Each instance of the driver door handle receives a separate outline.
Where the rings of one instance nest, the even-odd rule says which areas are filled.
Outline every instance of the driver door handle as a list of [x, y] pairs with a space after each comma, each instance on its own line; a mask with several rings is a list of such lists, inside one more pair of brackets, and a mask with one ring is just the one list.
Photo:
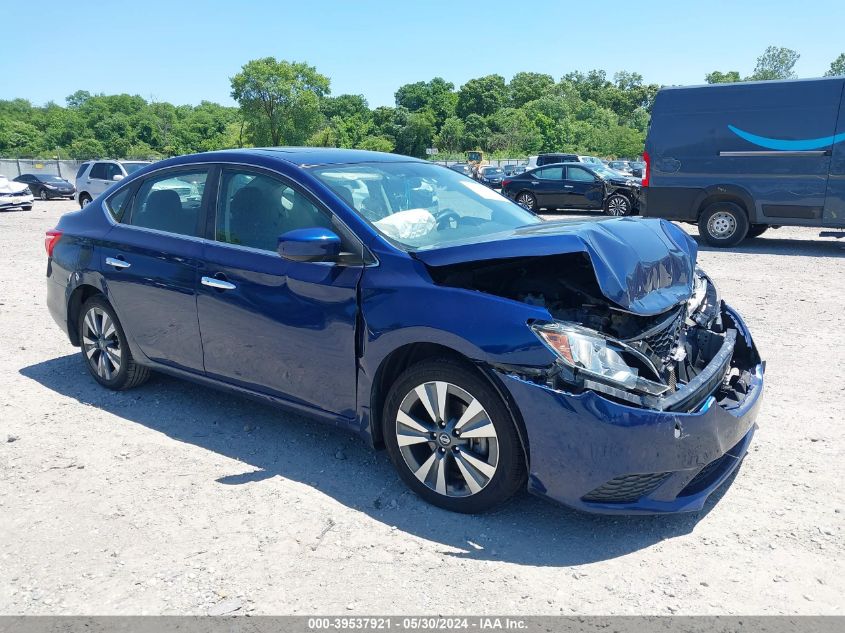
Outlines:
[[564, 185], [564, 188], [570, 189], [573, 188], [573, 185]]
[[200, 279], [202, 284], [218, 290], [234, 290], [237, 286], [234, 284], [224, 280], [211, 277], [204, 276]]
[[537, 185], [540, 184], [539, 181], [531, 181], [532, 186], [533, 185]]
[[131, 265], [130, 263], [122, 259], [113, 258], [111, 257], [107, 257], [104, 262], [108, 265], [118, 269], [124, 269], [130, 267]]

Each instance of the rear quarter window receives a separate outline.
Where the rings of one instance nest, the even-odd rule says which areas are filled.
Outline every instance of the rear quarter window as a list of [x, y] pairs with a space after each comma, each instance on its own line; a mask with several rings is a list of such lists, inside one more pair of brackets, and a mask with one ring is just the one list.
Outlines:
[[128, 208], [131, 197], [131, 193], [132, 187], [127, 186], [111, 195], [107, 200], [105, 205], [112, 218], [117, 222], [122, 222], [124, 216]]
[[77, 172], [76, 177], [77, 179], [81, 178], [84, 173], [88, 167], [90, 163], [83, 163], [79, 168]]

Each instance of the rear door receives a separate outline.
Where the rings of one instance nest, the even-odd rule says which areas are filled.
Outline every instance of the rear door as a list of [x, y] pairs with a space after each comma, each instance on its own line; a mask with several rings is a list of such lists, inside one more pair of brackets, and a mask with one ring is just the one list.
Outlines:
[[831, 151], [830, 169], [823, 214], [823, 225], [841, 227], [845, 226], [845, 82], [843, 82], [843, 92], [840, 105], [837, 124], [834, 135]]
[[566, 179], [564, 185], [565, 192], [563, 196], [565, 206], [573, 208], [586, 209], [601, 209], [603, 202], [603, 182], [588, 170], [577, 166], [566, 166]]
[[203, 360], [196, 308], [198, 265], [202, 250], [201, 230], [204, 224], [202, 210], [208, 203], [211, 187], [205, 187], [211, 171], [207, 165], [157, 171], [136, 185], [121, 189], [107, 199], [106, 204], [116, 224], [107, 235], [101, 250], [101, 269], [106, 280], [108, 295], [127, 334], [147, 357], [157, 362], [180, 369], [202, 373]]
[[85, 189], [94, 197], [96, 197], [105, 191], [110, 186], [115, 182], [111, 179], [115, 173], [120, 173], [119, 169], [116, 165], [106, 162], [95, 162], [92, 166], [85, 181]]
[[530, 184], [537, 200], [538, 206], [554, 209], [565, 207], [564, 198], [565, 189], [564, 174], [564, 168], [560, 165], [552, 165], [541, 168], [530, 174], [531, 178]]

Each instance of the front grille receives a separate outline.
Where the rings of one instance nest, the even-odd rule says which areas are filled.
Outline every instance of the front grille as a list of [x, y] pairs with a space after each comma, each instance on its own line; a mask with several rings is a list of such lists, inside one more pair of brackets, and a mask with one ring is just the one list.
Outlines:
[[684, 315], [683, 311], [679, 311], [676, 317], [665, 328], [658, 332], [644, 338], [645, 341], [656, 355], [662, 359], [667, 358], [678, 343], [683, 325], [684, 321]]
[[588, 502], [617, 503], [634, 502], [656, 489], [671, 473], [663, 472], [659, 473], [636, 474], [620, 476], [609, 481], [584, 496], [582, 500]]

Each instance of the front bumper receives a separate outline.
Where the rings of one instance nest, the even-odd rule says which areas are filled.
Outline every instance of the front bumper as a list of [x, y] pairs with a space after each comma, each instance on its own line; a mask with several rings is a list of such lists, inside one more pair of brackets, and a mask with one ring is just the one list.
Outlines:
[[0, 209], [17, 208], [33, 205], [34, 197], [31, 193], [26, 195], [16, 196], [0, 196]]
[[[529, 457], [529, 491], [588, 512], [631, 514], [675, 513], [701, 510], [707, 499], [735, 470], [746, 453], [755, 429], [755, 419], [762, 403], [764, 364], [750, 368], [752, 376], [748, 391], [741, 401], [722, 404], [709, 397], [696, 409], [688, 413], [639, 408], [618, 403], [591, 391], [575, 394], [559, 391], [512, 374], [499, 375], [522, 415], [526, 428]], [[737, 313], [725, 306], [738, 328], [738, 338], [752, 349], [753, 343], [747, 328]]]

